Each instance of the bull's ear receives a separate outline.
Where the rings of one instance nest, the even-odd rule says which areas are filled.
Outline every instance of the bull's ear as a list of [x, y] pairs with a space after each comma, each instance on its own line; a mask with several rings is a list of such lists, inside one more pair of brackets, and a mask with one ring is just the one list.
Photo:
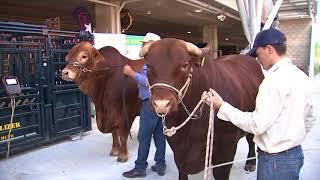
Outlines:
[[92, 60], [97, 63], [101, 62], [103, 59], [103, 57], [99, 51], [93, 47], [91, 49], [92, 56]]
[[141, 57], [144, 57], [148, 52], [151, 46], [155, 41], [151, 41], [153, 40], [149, 41], [145, 44], [143, 45], [139, 53], [140, 58]]
[[200, 48], [202, 52], [202, 56], [206, 56], [205, 55], [209, 54], [209, 53], [211, 49], [211, 48], [208, 44], [206, 47]]
[[70, 50], [67, 55], [65, 57], [65, 61], [68, 62], [69, 60], [69, 54]]
[[206, 58], [205, 60], [205, 56], [209, 54], [210, 50], [211, 49], [209, 45], [208, 45], [205, 47], [199, 49], [203, 52], [202, 53], [200, 56], [196, 56], [194, 57], [195, 61], [195, 65], [196, 64], [201, 67], [204, 65]]

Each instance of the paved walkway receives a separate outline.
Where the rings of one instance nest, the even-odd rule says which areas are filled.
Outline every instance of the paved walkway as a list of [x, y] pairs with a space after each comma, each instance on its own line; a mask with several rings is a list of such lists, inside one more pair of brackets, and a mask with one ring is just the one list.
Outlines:
[[[27, 152], [12, 156], [8, 159], [0, 160], [0, 180], [92, 180], [123, 180], [122, 173], [133, 168], [138, 146], [137, 136], [138, 128], [138, 120], [136, 120], [132, 129], [132, 135], [133, 139], [128, 141], [129, 155], [129, 161], [126, 163], [117, 163], [115, 157], [108, 156], [112, 142], [111, 134], [102, 134], [94, 126], [92, 131], [84, 133], [80, 140], [72, 141], [67, 140], [56, 144], [53, 144]], [[305, 158], [305, 162], [300, 175], [300, 180], [318, 180], [320, 176], [320, 97], [320, 79], [317, 79], [315, 85], [314, 97], [315, 111], [317, 113], [318, 121], [316, 125], [308, 136], [303, 144]], [[168, 145], [166, 157], [168, 166], [166, 176], [160, 177], [148, 168], [146, 180], [160, 179], [169, 180], [174, 180], [178, 179], [178, 172], [173, 160], [173, 153]], [[234, 164], [231, 171], [230, 180], [256, 180], [256, 172], [250, 173], [246, 173], [243, 169], [245, 161]], [[241, 139], [238, 144], [237, 153], [235, 159], [244, 159], [248, 150], [245, 139]], [[149, 159], [149, 165], [154, 164], [153, 160], [153, 156], [155, 152], [155, 148], [152, 142]], [[196, 175], [189, 176], [191, 180], [200, 180], [203, 176], [203, 172]]]

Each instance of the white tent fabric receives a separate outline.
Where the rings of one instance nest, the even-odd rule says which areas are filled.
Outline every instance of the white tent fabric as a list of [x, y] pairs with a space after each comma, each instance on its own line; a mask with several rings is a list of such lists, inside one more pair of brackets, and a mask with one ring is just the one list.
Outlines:
[[261, 17], [262, 13], [263, 1], [259, 0], [256, 1], [252, 0], [237, 0], [237, 4], [244, 32], [249, 44], [253, 44], [252, 43], [254, 40], [255, 35], [260, 31]]
[[253, 45], [254, 40], [257, 33], [260, 32], [262, 19], [267, 19], [263, 28], [263, 30], [270, 28], [277, 13], [281, 5], [283, 0], [277, 0], [277, 1], [273, 6], [273, 0], [237, 0], [237, 4], [244, 32], [249, 44], [248, 48], [244, 51], [248, 51]]

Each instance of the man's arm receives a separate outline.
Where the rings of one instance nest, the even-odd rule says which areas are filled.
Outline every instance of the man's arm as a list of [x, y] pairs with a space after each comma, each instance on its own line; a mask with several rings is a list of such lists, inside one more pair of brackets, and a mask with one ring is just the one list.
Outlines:
[[[223, 100], [217, 92], [211, 89], [210, 88], [210, 92], [213, 96], [213, 103], [216, 109], [218, 109], [217, 116], [223, 120], [232, 122], [233, 124], [247, 132], [257, 135], [264, 133], [274, 122], [280, 114], [283, 108], [283, 104], [281, 96], [278, 91], [274, 89], [266, 91], [260, 91], [256, 101], [256, 109], [252, 112], [244, 112], [234, 107], [228, 103], [223, 101]], [[270, 101], [270, 97], [275, 97], [273, 98]]]
[[146, 65], [144, 65], [141, 73], [138, 73], [133, 70], [129, 65], [125, 65], [124, 68], [123, 73], [135, 79], [136, 81], [139, 85], [147, 87], [147, 78], [146, 73], [147, 75], [147, 69]]

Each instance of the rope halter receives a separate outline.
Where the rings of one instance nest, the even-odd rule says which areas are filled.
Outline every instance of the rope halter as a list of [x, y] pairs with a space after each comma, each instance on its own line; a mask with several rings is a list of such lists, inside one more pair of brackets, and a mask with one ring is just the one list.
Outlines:
[[72, 60], [70, 60], [68, 64], [75, 66], [73, 67], [79, 68], [80, 71], [85, 72], [91, 72], [91, 70], [87, 68], [80, 65], [80, 63]]
[[177, 88], [176, 88], [168, 84], [164, 83], [156, 83], [150, 86], [149, 87], [150, 93], [152, 89], [156, 87], [164, 88], [168, 89], [177, 93], [178, 99], [178, 103], [180, 103], [184, 97], [187, 91], [191, 81], [192, 76], [193, 75], [189, 74], [185, 83], [179, 91]]

